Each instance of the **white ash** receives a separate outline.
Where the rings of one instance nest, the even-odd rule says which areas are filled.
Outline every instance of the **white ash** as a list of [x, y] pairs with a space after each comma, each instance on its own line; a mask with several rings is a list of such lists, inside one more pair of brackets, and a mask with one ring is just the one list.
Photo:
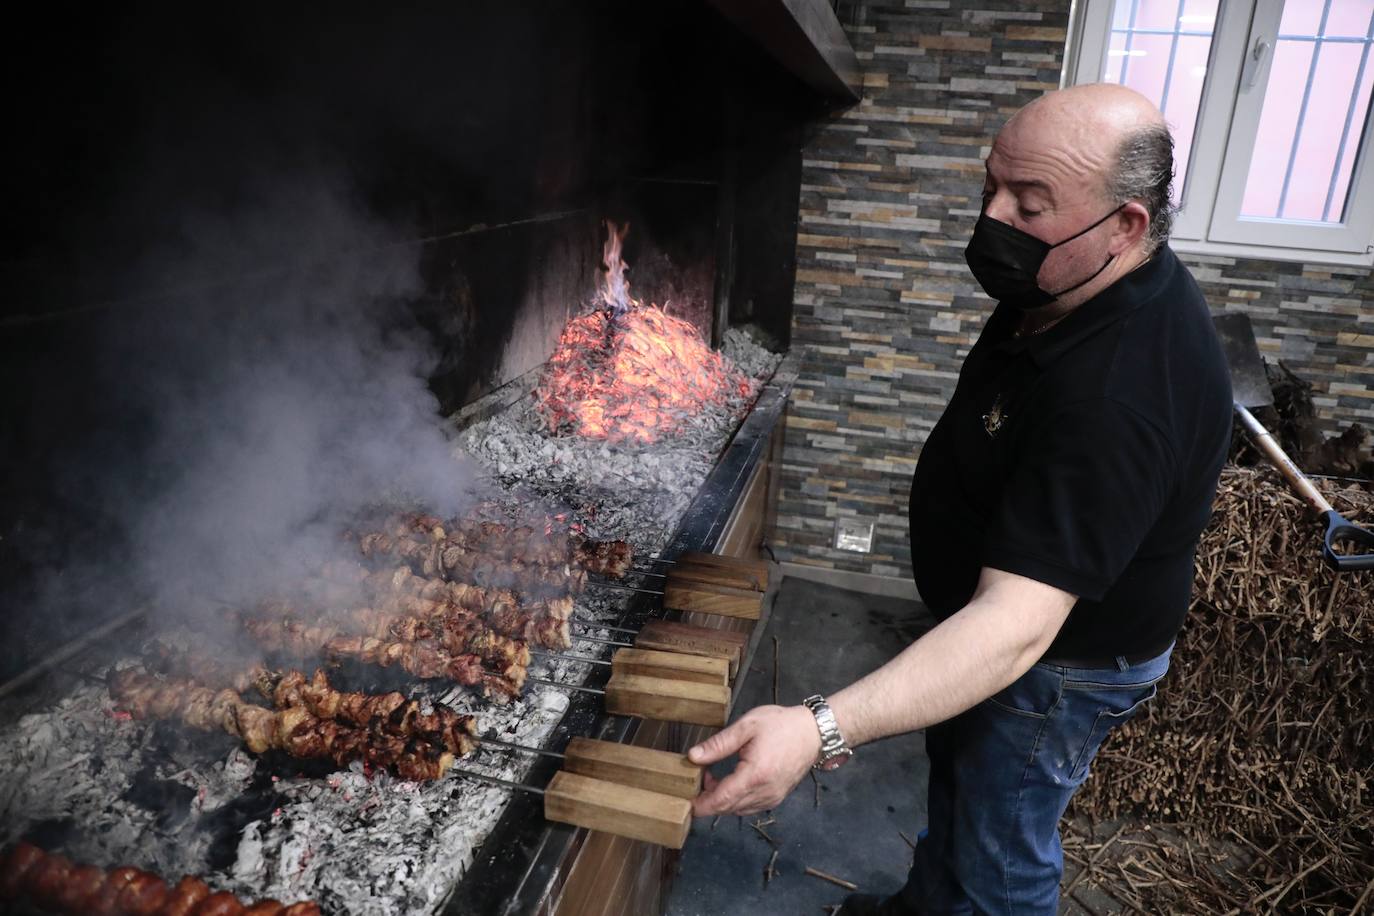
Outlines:
[[727, 330], [722, 339], [721, 352], [747, 375], [753, 378], [770, 378], [782, 360], [782, 356], [772, 351], [755, 339], [751, 332], [762, 336], [762, 332], [752, 327], [748, 329], [733, 327]]

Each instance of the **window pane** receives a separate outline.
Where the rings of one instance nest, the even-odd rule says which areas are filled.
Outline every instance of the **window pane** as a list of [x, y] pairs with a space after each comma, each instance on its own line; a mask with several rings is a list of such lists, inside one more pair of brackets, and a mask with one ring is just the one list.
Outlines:
[[1102, 81], [1125, 84], [1147, 96], [1161, 109], [1174, 134], [1176, 170], [1175, 195], [1182, 198], [1219, 0], [1114, 0], [1108, 48], [1102, 71]]
[[[1343, 217], [1355, 162], [1361, 144], [1362, 134], [1357, 128], [1357, 123], [1352, 125], [1340, 152], [1341, 162], [1337, 175], [1337, 180], [1332, 192], [1326, 219]], [[1355, 99], [1355, 110], [1365, 112], [1365, 130], [1369, 122], [1368, 114], [1371, 106], [1371, 94], [1374, 90], [1374, 62], [1367, 62], [1359, 91]]]
[[1371, 27], [1374, 23], [1374, 0], [1290, 0], [1286, 3], [1272, 62], [1241, 210], [1242, 217], [1342, 223], [1350, 180], [1368, 116]]
[[1368, 34], [1371, 16], [1374, 12], [1374, 5], [1364, 0], [1332, 0], [1324, 33], [1328, 37], [1362, 38]]

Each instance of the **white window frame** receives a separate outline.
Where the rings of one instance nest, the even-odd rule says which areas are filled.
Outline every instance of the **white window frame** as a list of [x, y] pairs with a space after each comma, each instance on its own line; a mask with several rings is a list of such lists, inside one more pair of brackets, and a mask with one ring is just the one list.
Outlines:
[[[1239, 212], [1284, 0], [1221, 0], [1184, 186], [1170, 244], [1178, 252], [1343, 265], [1374, 266], [1374, 126], [1365, 131], [1351, 179], [1345, 224], [1239, 218]], [[1110, 37], [1112, 0], [1073, 0], [1061, 86], [1098, 81]], [[1262, 40], [1268, 50], [1256, 60], [1248, 54]], [[1366, 65], [1374, 66], [1374, 53]]]

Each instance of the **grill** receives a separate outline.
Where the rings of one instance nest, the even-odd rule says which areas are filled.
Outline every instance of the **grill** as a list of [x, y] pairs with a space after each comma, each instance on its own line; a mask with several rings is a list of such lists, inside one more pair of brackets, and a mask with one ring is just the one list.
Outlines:
[[[342, 771], [329, 762], [303, 761], [274, 750], [254, 756], [228, 734], [193, 731], [173, 721], [130, 722], [109, 702], [105, 677], [128, 651], [157, 633], [144, 615], [136, 615], [122, 627], [55, 656], [6, 686], [6, 727], [0, 738], [7, 796], [0, 807], [29, 840], [80, 861], [111, 863], [135, 850], [136, 865], [174, 879], [184, 873], [199, 874], [244, 898], [313, 899], [327, 912], [552, 912], [588, 851], [585, 830], [544, 822], [538, 798], [456, 774], [434, 782], [409, 782], [355, 763]], [[605, 714], [602, 698], [593, 692], [534, 685], [515, 703], [499, 707], [440, 680], [419, 681], [396, 670], [346, 662], [329, 670], [335, 688], [377, 694], [398, 688], [420, 701], [478, 716], [480, 734], [528, 747], [561, 751], [573, 735], [681, 749], [695, 729]], [[789, 359], [765, 387], [681, 515], [662, 522], [656, 539], [635, 545], [668, 561], [687, 551], [750, 548], [762, 538], [769, 460], [796, 368]], [[593, 588], [578, 600], [579, 633], [616, 643], [654, 617], [683, 618], [682, 612], [664, 612], [658, 594]], [[532, 786], [545, 786], [559, 766], [556, 758], [486, 746], [459, 764], [461, 769]], [[606, 659], [605, 644], [575, 640], [573, 647], [531, 663], [531, 674], [552, 683], [604, 690], [610, 670], [573, 659]], [[697, 614], [717, 626], [748, 626], [750, 622]], [[182, 631], [170, 637], [194, 646], [197, 634]]]

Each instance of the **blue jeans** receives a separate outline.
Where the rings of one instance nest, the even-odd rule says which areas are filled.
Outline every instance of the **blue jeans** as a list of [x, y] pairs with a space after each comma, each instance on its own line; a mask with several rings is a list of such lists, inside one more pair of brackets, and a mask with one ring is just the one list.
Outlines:
[[1168, 670], [1171, 648], [1157, 657], [1132, 666], [1119, 658], [1114, 669], [1071, 668], [1039, 663], [1008, 687], [959, 716], [926, 729], [926, 747], [930, 762], [928, 831], [917, 844], [914, 863], [900, 896], [911, 910], [929, 916], [940, 914], [1056, 914], [1063, 862], [1057, 825], [1072, 795], [1087, 777], [1092, 759], [1109, 731], [1127, 721], [1156, 693], [1156, 683]]

